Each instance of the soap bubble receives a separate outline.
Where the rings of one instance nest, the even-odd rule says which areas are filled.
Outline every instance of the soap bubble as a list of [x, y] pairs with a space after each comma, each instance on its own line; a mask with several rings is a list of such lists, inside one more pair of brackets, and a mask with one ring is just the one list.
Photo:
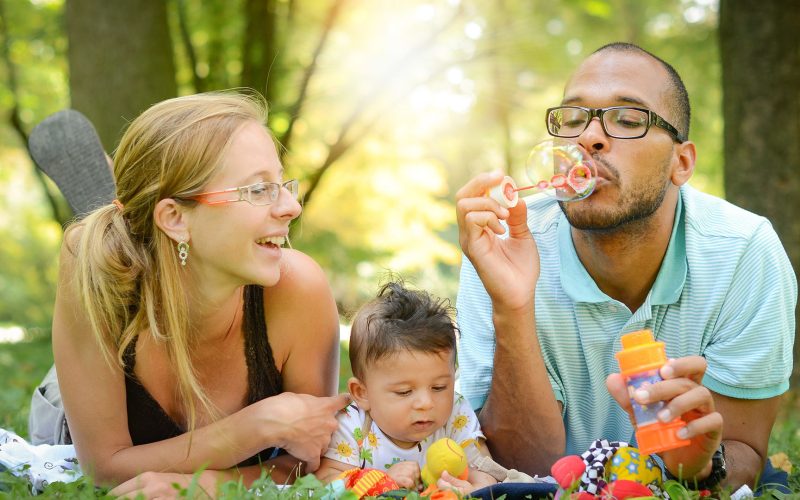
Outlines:
[[595, 165], [592, 159], [584, 149], [576, 144], [562, 139], [550, 139], [537, 144], [530, 153], [526, 166], [526, 172], [532, 184], [531, 189], [537, 189], [561, 201], [576, 201], [588, 197], [593, 191], [595, 186], [597, 173]]

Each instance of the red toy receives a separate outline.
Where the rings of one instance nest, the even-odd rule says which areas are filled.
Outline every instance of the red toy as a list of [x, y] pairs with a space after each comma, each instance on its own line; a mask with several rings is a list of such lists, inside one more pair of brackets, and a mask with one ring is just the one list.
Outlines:
[[386, 492], [399, 489], [397, 483], [386, 473], [376, 469], [367, 468], [363, 469], [354, 468], [346, 471], [339, 475], [337, 479], [343, 480], [345, 488], [356, 494], [359, 499], [365, 496], [378, 496]]

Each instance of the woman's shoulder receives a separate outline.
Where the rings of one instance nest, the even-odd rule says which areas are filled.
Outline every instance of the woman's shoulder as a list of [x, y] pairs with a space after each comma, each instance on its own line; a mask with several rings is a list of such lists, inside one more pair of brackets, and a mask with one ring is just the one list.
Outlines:
[[284, 252], [280, 280], [274, 285], [264, 289], [264, 303], [267, 316], [272, 316], [273, 320], [284, 317], [289, 317], [294, 325], [298, 326], [303, 322], [299, 319], [309, 311], [315, 311], [315, 314], [307, 318], [310, 322], [315, 315], [317, 321], [322, 321], [329, 316], [324, 313], [330, 310], [330, 315], [335, 316], [338, 325], [338, 317], [332, 291], [327, 278], [319, 264], [306, 254], [292, 249], [286, 249]]
[[330, 286], [323, 270], [316, 261], [309, 256], [299, 251], [292, 249], [283, 249], [281, 275], [279, 281], [274, 286], [267, 289], [267, 293], [274, 299], [284, 297], [291, 299], [300, 296], [307, 298], [316, 296], [325, 297], [330, 295]]

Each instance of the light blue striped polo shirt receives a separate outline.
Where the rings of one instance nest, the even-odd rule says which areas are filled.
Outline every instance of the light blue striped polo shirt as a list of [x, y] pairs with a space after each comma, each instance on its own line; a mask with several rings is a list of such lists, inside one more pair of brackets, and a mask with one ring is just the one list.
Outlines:
[[[620, 335], [645, 328], [652, 329], [657, 340], [665, 342], [668, 357], [702, 354], [709, 364], [703, 384], [715, 392], [735, 398], [758, 399], [776, 396], [788, 390], [795, 327], [794, 310], [797, 298], [797, 282], [784, 248], [768, 220], [685, 185], [681, 188], [671, 240], [655, 282], [643, 305], [635, 312], [601, 292], [579, 260], [570, 236], [570, 227], [554, 199], [540, 195], [528, 199], [528, 224], [538, 245], [542, 269], [536, 289], [536, 325], [543, 356], [555, 396], [563, 403], [567, 454], [582, 454], [593, 440], [603, 438], [633, 441], [633, 428], [625, 412], [612, 400], [605, 386], [606, 376], [619, 370], [614, 354], [621, 348]], [[465, 258], [462, 265], [457, 307], [461, 336], [459, 350], [459, 390], [476, 409], [483, 406], [490, 388], [495, 344], [491, 302], [471, 263]]]

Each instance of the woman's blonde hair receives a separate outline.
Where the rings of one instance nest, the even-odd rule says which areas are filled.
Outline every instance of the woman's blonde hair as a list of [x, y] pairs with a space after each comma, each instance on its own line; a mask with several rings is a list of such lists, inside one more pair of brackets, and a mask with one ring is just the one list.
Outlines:
[[116, 151], [114, 165], [118, 205], [112, 204], [99, 208], [75, 226], [82, 227], [77, 244], [76, 292], [80, 295], [95, 337], [101, 345], [108, 362], [124, 368], [126, 348], [143, 332], [164, 343], [178, 381], [178, 397], [182, 403], [189, 430], [196, 428], [198, 403], [215, 419], [220, 416], [199, 383], [191, 362], [194, 337], [189, 327], [188, 294], [181, 279], [182, 270], [174, 243], [154, 222], [154, 209], [159, 201], [166, 198], [182, 198], [200, 192], [221, 167], [221, 161], [234, 135], [244, 124], [254, 121], [265, 124], [267, 112], [266, 103], [258, 94], [214, 92], [175, 98], [158, 103], [144, 112], [129, 125]]

